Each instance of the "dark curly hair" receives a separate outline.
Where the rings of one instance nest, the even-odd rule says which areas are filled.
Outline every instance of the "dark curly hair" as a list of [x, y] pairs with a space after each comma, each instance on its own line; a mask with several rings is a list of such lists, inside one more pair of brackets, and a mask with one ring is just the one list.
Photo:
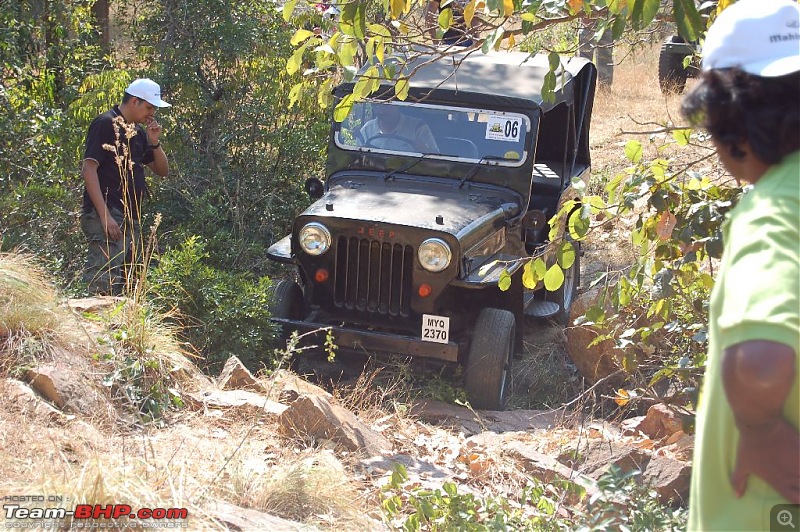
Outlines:
[[681, 111], [693, 124], [705, 128], [719, 143], [728, 148], [733, 157], [740, 158], [745, 155], [738, 147], [744, 140], [748, 141], [755, 155], [764, 162], [771, 165], [776, 164], [786, 155], [800, 149], [800, 72], [778, 77], [762, 77], [749, 74], [737, 68], [704, 71], [699, 81], [682, 101]]

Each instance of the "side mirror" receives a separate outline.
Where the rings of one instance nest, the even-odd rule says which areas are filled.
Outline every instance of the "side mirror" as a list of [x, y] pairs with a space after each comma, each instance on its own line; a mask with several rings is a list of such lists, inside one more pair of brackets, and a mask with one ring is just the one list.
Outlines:
[[318, 199], [322, 197], [324, 193], [324, 185], [321, 180], [315, 177], [310, 177], [305, 182], [304, 188], [308, 195], [313, 199]]

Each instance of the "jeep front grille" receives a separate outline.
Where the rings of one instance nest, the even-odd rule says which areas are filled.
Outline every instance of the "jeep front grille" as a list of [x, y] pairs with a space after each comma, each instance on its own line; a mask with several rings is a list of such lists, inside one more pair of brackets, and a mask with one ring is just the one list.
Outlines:
[[412, 286], [412, 272], [414, 255], [412, 247], [352, 237], [338, 237], [335, 271], [335, 303], [337, 307], [373, 313], [407, 316], [410, 314], [410, 298]]

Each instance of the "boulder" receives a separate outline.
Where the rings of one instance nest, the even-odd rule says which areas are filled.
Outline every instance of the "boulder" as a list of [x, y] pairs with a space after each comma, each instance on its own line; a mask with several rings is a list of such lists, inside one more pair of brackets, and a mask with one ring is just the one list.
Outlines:
[[246, 390], [207, 390], [203, 392], [193, 393], [186, 394], [192, 401], [193, 407], [232, 409], [255, 409], [271, 415], [280, 415], [288, 408], [287, 406], [276, 402], [269, 399], [265, 396]]
[[260, 392], [266, 392], [263, 386], [259, 383], [248, 369], [243, 364], [237, 356], [230, 356], [227, 360], [217, 380], [217, 386], [223, 390], [242, 389]]
[[368, 456], [378, 455], [393, 448], [391, 442], [359, 420], [353, 413], [333, 403], [325, 397], [314, 395], [304, 395], [295, 400], [278, 419], [281, 432], [288, 436], [308, 437], [330, 440], [350, 451], [357, 451]]
[[659, 439], [668, 437], [684, 429], [684, 427], [688, 422], [688, 416], [680, 414], [677, 410], [661, 403], [650, 406], [646, 415], [637, 428], [652, 439]]
[[295, 401], [302, 395], [311, 395], [323, 397], [329, 400], [333, 399], [332, 395], [324, 389], [309, 382], [289, 371], [281, 369], [273, 373], [270, 378], [273, 385], [269, 386], [273, 400], [277, 394], [279, 401], [287, 404]]
[[691, 468], [688, 464], [662, 456], [655, 456], [649, 462], [641, 477], [643, 483], [654, 488], [658, 495], [659, 502], [676, 506], [683, 506], [688, 505], [691, 476]]
[[76, 368], [71, 368], [62, 363], [54, 362], [41, 364], [27, 371], [24, 378], [35, 392], [63, 411], [70, 413], [79, 414], [89, 417], [111, 420], [115, 418], [114, 410], [106, 396], [98, 390], [95, 384], [85, 372]]
[[[565, 329], [567, 353], [582, 376], [592, 383], [596, 382], [613, 374], [619, 370], [622, 353], [611, 340], [605, 340], [591, 347], [587, 347], [599, 334], [589, 326], [575, 325]], [[574, 323], [575, 319], [581, 316], [591, 307], [602, 303], [603, 286], [597, 286], [577, 296], [573, 303], [570, 315], [570, 323]]]

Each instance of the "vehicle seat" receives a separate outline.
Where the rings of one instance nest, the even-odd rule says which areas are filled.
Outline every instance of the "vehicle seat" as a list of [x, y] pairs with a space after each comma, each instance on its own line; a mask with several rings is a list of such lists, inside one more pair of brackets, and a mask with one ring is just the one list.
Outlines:
[[473, 142], [469, 140], [461, 138], [444, 136], [436, 139], [440, 152], [445, 155], [450, 155], [468, 158], [477, 159], [478, 157], [478, 152], [477, 148]]

